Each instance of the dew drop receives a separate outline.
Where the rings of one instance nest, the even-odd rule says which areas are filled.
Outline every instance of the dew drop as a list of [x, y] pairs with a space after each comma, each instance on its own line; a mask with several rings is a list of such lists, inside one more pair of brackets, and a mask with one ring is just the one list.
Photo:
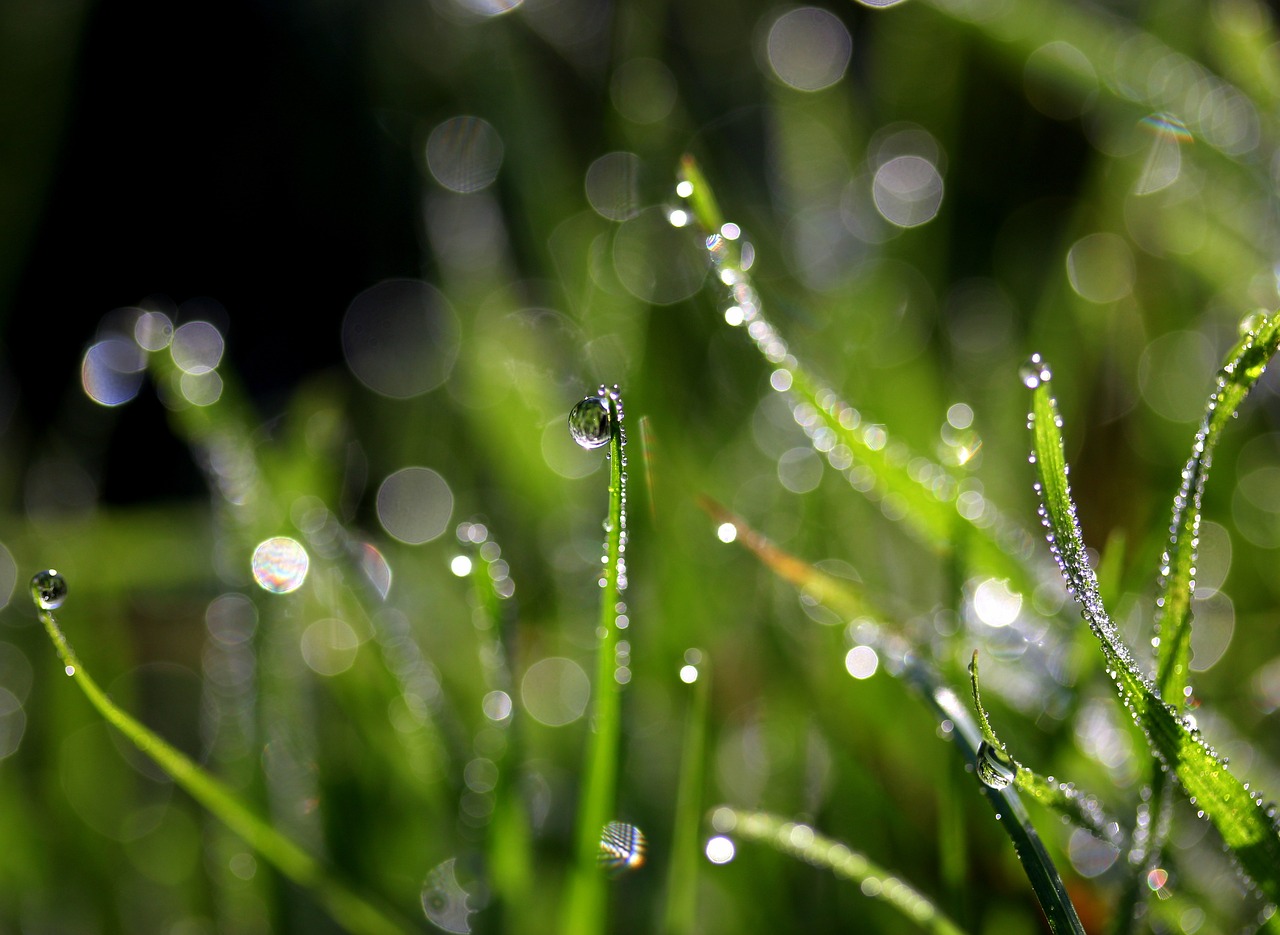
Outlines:
[[601, 866], [613, 872], [618, 873], [638, 868], [643, 865], [647, 843], [643, 833], [637, 826], [617, 821], [611, 821], [604, 826], [600, 837], [598, 859]]
[[1051, 369], [1038, 353], [1033, 355], [1019, 367], [1019, 376], [1024, 386], [1030, 389], [1034, 389], [1043, 383], [1047, 383], [1051, 378]]
[[611, 417], [607, 401], [599, 396], [589, 396], [580, 401], [569, 414], [568, 424], [572, 438], [581, 447], [588, 450], [599, 448], [609, 443], [611, 435]]
[[1246, 314], [1239, 323], [1238, 329], [1241, 336], [1247, 335], [1257, 331], [1266, 321], [1268, 316], [1265, 309], [1257, 309]]
[[976, 773], [979, 779], [990, 788], [998, 790], [1008, 787], [1016, 775], [1016, 766], [1007, 753], [983, 740], [978, 752]]
[[45, 610], [52, 610], [60, 607], [67, 597], [68, 587], [66, 580], [59, 572], [53, 569], [49, 569], [38, 573], [32, 577], [30, 588], [33, 600], [38, 608]]
[[422, 889], [421, 900], [425, 916], [433, 924], [444, 931], [454, 933], [467, 933], [471, 931], [469, 917], [473, 913], [468, 904], [468, 894], [458, 881], [455, 869], [456, 858], [449, 858], [437, 866], [428, 874]]

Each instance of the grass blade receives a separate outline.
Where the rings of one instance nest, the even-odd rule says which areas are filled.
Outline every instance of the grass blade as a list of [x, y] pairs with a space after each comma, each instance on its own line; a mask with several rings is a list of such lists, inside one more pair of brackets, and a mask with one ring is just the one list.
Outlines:
[[[587, 743], [583, 787], [579, 805], [575, 862], [571, 870], [563, 930], [568, 935], [595, 935], [606, 930], [606, 878], [598, 863], [602, 827], [614, 818], [621, 725], [621, 687], [616, 677], [616, 655], [621, 621], [628, 619], [622, 598], [627, 586], [625, 557], [626, 533], [626, 445], [622, 399], [617, 390], [601, 386], [596, 396], [585, 399], [570, 417], [571, 430], [579, 444], [589, 448], [608, 446], [610, 470], [608, 518], [606, 522], [605, 557], [599, 582], [601, 586], [598, 655], [592, 719], [594, 730]], [[574, 419], [586, 405], [599, 417], [584, 437]]]
[[226, 786], [156, 734], [113, 703], [80, 662], [51, 611], [62, 599], [50, 599], [52, 583], [62, 579], [52, 571], [38, 574], [32, 581], [32, 592], [39, 617], [67, 671], [97, 711], [143, 753], [155, 761], [174, 781], [277, 869], [300, 886], [310, 891], [336, 921], [349, 931], [361, 935], [391, 935], [415, 930], [372, 904], [326, 870], [319, 862], [244, 806]]
[[1260, 799], [1236, 778], [1211, 748], [1163, 701], [1150, 681], [1140, 672], [1129, 650], [1124, 646], [1099, 597], [1096, 577], [1086, 558], [1083, 541], [1069, 487], [1058, 411], [1050, 390], [1050, 370], [1037, 355], [1023, 375], [1024, 383], [1033, 390], [1033, 407], [1030, 419], [1033, 437], [1033, 457], [1037, 478], [1036, 489], [1042, 498], [1041, 515], [1069, 590], [1079, 600], [1084, 618], [1101, 645], [1108, 671], [1127, 710], [1143, 731], [1155, 756], [1175, 775], [1193, 804], [1211, 820], [1243, 869], [1272, 902], [1280, 899], [1280, 830], [1271, 811], [1260, 807]]
[[838, 877], [858, 884], [867, 896], [880, 899], [895, 908], [925, 931], [939, 935], [962, 935], [962, 930], [926, 897], [864, 856], [843, 844], [818, 833], [806, 824], [790, 821], [768, 813], [744, 811], [721, 805], [714, 810], [711, 821], [716, 830], [742, 839], [767, 843], [782, 852], [799, 858], [812, 865], [829, 870]]
[[706, 758], [706, 734], [710, 689], [710, 668], [701, 652], [694, 650], [685, 654], [686, 661], [693, 669], [692, 702], [686, 715], [686, 724], [672, 838], [672, 849], [666, 888], [667, 902], [663, 930], [669, 935], [693, 935], [697, 930], [697, 890], [701, 860], [699, 832]]
[[[1084, 930], [1059, 875], [1013, 786], [997, 788], [984, 784], [980, 788], [1010, 839], [1053, 934], [1084, 935]], [[972, 714], [952, 689], [943, 684], [937, 673], [922, 660], [921, 654], [910, 649], [885, 652], [890, 661], [885, 670], [902, 680], [930, 709], [947, 737], [955, 744], [970, 767], [977, 771], [983, 735]], [[849, 617], [871, 614], [869, 602], [846, 582], [827, 574], [780, 549], [723, 508], [704, 498], [703, 505], [719, 522], [733, 522], [738, 539], [780, 577], [807, 591], [828, 608]]]
[[1186, 689], [1189, 665], [1194, 579], [1203, 494], [1217, 440], [1280, 346], [1280, 313], [1257, 321], [1231, 351], [1219, 372], [1183, 473], [1181, 485], [1174, 502], [1169, 543], [1161, 562], [1161, 587], [1156, 612], [1158, 666], [1156, 683], [1161, 695], [1176, 705]]

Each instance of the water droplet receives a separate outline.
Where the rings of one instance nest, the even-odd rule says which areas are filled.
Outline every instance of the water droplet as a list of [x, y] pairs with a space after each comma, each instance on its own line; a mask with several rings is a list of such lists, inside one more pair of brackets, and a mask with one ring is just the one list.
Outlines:
[[1016, 775], [1016, 765], [1006, 752], [984, 741], [979, 748], [977, 762], [977, 776], [984, 784], [993, 789], [1003, 789], [1010, 785]]
[[1052, 375], [1049, 366], [1038, 353], [1032, 355], [1019, 369], [1019, 376], [1023, 384], [1029, 389], [1033, 389], [1050, 380]]
[[1265, 309], [1257, 309], [1246, 314], [1241, 320], [1238, 327], [1239, 333], [1243, 336], [1257, 331], [1266, 321], [1268, 316]]
[[609, 443], [611, 435], [611, 417], [607, 401], [600, 396], [589, 396], [580, 401], [571, 411], [568, 421], [570, 433], [574, 441], [583, 448], [589, 450], [599, 448]]
[[68, 586], [64, 577], [57, 571], [52, 569], [37, 573], [31, 580], [31, 592], [33, 600], [39, 609], [52, 610], [61, 606], [68, 594]]
[[469, 917], [472, 911], [468, 906], [467, 893], [458, 881], [455, 870], [456, 858], [449, 858], [438, 865], [429, 873], [424, 883], [421, 896], [422, 906], [427, 919], [442, 930], [453, 933], [470, 933]]
[[309, 566], [309, 557], [304, 547], [294, 539], [287, 537], [274, 537], [261, 543], [256, 547], [251, 560], [251, 569], [256, 582], [265, 590], [274, 593], [288, 593], [298, 589], [305, 579]]
[[641, 830], [633, 825], [617, 821], [610, 821], [602, 830], [599, 847], [599, 861], [602, 867], [617, 872], [635, 869], [643, 865], [647, 841]]

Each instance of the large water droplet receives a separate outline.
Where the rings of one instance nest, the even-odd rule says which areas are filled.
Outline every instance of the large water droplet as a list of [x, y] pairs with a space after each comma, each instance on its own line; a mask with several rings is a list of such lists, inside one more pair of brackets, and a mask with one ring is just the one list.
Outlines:
[[609, 443], [611, 432], [611, 417], [607, 401], [599, 396], [589, 396], [580, 401], [569, 414], [568, 424], [572, 438], [579, 446], [589, 450], [601, 447]]
[[990, 788], [999, 790], [1008, 787], [1016, 775], [1016, 766], [1006, 752], [984, 741], [979, 747], [976, 770], [979, 779]]
[[1257, 309], [1244, 315], [1239, 324], [1238, 329], [1241, 336], [1249, 334], [1258, 330], [1267, 321], [1268, 315], [1266, 309]]
[[602, 867], [615, 872], [621, 872], [638, 868], [643, 864], [647, 842], [643, 832], [634, 825], [612, 820], [602, 830], [599, 847], [599, 861]]
[[60, 607], [67, 597], [68, 587], [66, 580], [59, 572], [53, 569], [38, 572], [32, 579], [30, 587], [33, 600], [39, 609], [50, 610]]
[[1019, 376], [1024, 386], [1033, 390], [1041, 384], [1049, 381], [1052, 375], [1049, 366], [1038, 353], [1032, 355], [1019, 369]]

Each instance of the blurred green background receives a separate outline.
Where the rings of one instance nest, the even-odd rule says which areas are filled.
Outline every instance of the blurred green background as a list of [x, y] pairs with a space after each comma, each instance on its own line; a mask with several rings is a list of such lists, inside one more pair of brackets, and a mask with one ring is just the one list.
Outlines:
[[[454, 922], [476, 931], [555, 932], [573, 841], [607, 480], [601, 453], [575, 449], [564, 426], [571, 405], [604, 381], [622, 387], [631, 439], [630, 652], [618, 817], [647, 834], [647, 865], [613, 881], [613, 932], [660, 931], [684, 726], [693, 694], [677, 673], [698, 648], [711, 681], [704, 800], [799, 816], [909, 880], [972, 932], [1037, 931], [1039, 915], [1023, 874], [973, 779], [914, 696], [883, 671], [853, 679], [844, 662], [859, 628], [801, 601], [742, 549], [721, 543], [696, 498], [712, 496], [789, 552], [863, 583], [958, 690], [977, 647], [996, 728], [1022, 762], [1091, 791], [1131, 824], [1146, 760], [1041, 549], [1042, 589], [1022, 596], [923, 548], [812, 450], [747, 337], [728, 325], [697, 233], [668, 223], [680, 155], [692, 152], [756, 254], [752, 271], [767, 313], [803, 363], [913, 453], [948, 464], [978, 503], [1038, 535], [1018, 364], [1036, 350], [1052, 363], [1086, 537], [1109, 562], [1104, 584], [1128, 642], [1148, 659], [1156, 573], [1172, 498], [1216, 369], [1245, 314], [1276, 305], [1278, 36], [1270, 8], [1247, 0], [1079, 5], [1025, 0], [914, 0], [890, 5], [568, 0], [405, 0], [173, 4], [13, 0], [0, 9], [0, 544], [0, 903], [0, 933], [335, 931], [310, 895], [286, 883], [106, 727], [61, 670], [24, 592], [31, 573], [55, 565], [71, 585], [59, 618], [84, 662], [120, 703], [229, 781], [260, 814], [425, 929], [423, 883], [450, 858], [470, 901]], [[1279, 791], [1280, 385], [1267, 376], [1220, 447], [1206, 498], [1193, 666], [1200, 727], [1255, 789]], [[760, 845], [740, 844], [731, 863], [698, 868], [699, 932], [902, 931], [906, 921], [855, 887]], [[1179, 808], [1160, 888], [1140, 929], [1235, 932], [1259, 913], [1210, 828]], [[1032, 810], [1089, 930], [1107, 931], [1125, 860]], [[296, 593], [269, 594], [250, 575], [254, 545], [276, 535], [305, 544], [312, 569]], [[526, 847], [534, 859], [518, 902], [493, 897], [494, 864]], [[170, 321], [149, 367], [136, 341]], [[499, 589], [453, 574], [462, 553]]]

